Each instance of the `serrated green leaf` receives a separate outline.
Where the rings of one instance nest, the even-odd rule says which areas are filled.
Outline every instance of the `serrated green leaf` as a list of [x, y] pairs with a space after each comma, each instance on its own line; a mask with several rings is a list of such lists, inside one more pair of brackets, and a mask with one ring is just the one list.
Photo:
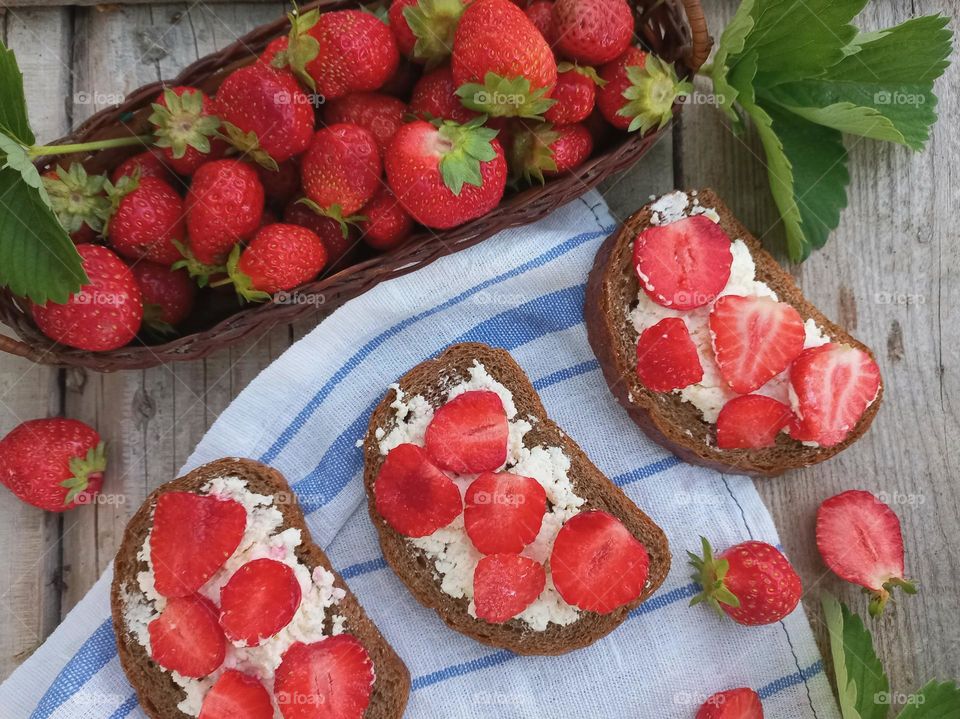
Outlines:
[[14, 52], [0, 42], [0, 97], [4, 98], [0, 106], [0, 131], [14, 139], [22, 145], [34, 145], [35, 137], [29, 125], [22, 74], [18, 66]]
[[829, 594], [825, 594], [822, 601], [829, 637], [839, 701], [843, 719], [884, 719], [889, 712], [890, 698], [888, 680], [874, 650], [871, 636], [860, 618]]
[[[735, 14], [724, 30], [709, 73], [713, 83], [715, 97], [719, 108], [734, 122], [739, 124], [739, 118], [733, 106], [740, 92], [728, 77], [732, 69], [728, 62], [729, 58], [742, 52], [747, 38], [755, 24], [752, 14], [755, 0], [743, 0]], [[752, 75], [747, 82], [752, 82]]]
[[907, 699], [907, 704], [896, 719], [960, 719], [960, 687], [953, 681], [943, 682], [931, 681], [913, 695]]

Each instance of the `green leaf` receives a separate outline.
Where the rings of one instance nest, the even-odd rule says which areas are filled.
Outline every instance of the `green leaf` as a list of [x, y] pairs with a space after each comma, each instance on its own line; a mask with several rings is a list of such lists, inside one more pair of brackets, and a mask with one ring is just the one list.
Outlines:
[[889, 683], [874, 649], [871, 636], [859, 617], [829, 594], [825, 594], [822, 601], [829, 637], [839, 702], [843, 719], [883, 719], [888, 715], [890, 702]]
[[450, 148], [443, 153], [439, 163], [440, 172], [445, 185], [458, 197], [465, 183], [478, 187], [482, 186], [481, 163], [493, 160], [497, 154], [491, 143], [498, 131], [481, 125], [487, 119], [482, 116], [461, 125], [451, 121], [445, 121], [438, 126], [438, 135], [449, 144]]
[[915, 694], [908, 698], [906, 706], [900, 713], [896, 719], [960, 719], [960, 688], [954, 681], [942, 682], [931, 681], [923, 687]]
[[542, 120], [542, 115], [557, 101], [547, 97], [547, 88], [537, 88], [531, 91], [529, 79], [521, 76], [511, 77], [502, 77], [492, 72], [487, 72], [482, 83], [466, 83], [457, 89], [456, 93], [465, 107], [472, 110], [494, 116], [519, 117]]
[[35, 137], [29, 125], [24, 90], [23, 77], [19, 69], [14, 52], [0, 42], [0, 97], [4, 98], [0, 106], [0, 131], [12, 138], [22, 145], [28, 146], [35, 144]]
[[[718, 106], [732, 121], [739, 124], [739, 119], [734, 108], [739, 92], [736, 86], [728, 79], [731, 71], [728, 61], [730, 57], [742, 53], [747, 37], [754, 27], [755, 22], [752, 16], [755, 0], [743, 0], [734, 16], [725, 28], [715, 55], [710, 73]], [[747, 82], [752, 83], [752, 75]]]

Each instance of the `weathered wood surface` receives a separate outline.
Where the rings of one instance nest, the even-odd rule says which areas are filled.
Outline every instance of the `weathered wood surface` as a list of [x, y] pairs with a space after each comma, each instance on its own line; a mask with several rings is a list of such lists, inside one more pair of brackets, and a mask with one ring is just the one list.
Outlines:
[[[960, 631], [954, 615], [960, 570], [960, 490], [952, 475], [960, 464], [957, 369], [960, 364], [960, 257], [955, 217], [960, 157], [954, 135], [960, 119], [960, 68], [954, 66], [938, 86], [941, 118], [929, 150], [922, 155], [872, 142], [850, 141], [852, 177], [850, 204], [827, 249], [815, 255], [796, 272], [809, 296], [877, 350], [887, 383], [886, 405], [868, 437], [831, 463], [758, 485], [780, 528], [784, 547], [807, 581], [805, 605], [823, 642], [817, 593], [825, 587], [863, 610], [863, 597], [825, 571], [813, 545], [813, 517], [820, 500], [854, 485], [888, 495], [904, 522], [909, 573], [922, 582], [922, 593], [874, 624], [880, 652], [897, 691], [912, 691], [928, 678], [960, 675]], [[111, 468], [104, 493], [115, 502], [75, 510], [61, 519], [27, 509], [7, 493], [0, 494], [0, 545], [13, 549], [0, 558], [0, 680], [21, 663], [88, 589], [112, 558], [128, 516], [151, 489], [172, 476], [207, 428], [246, 383], [312, 325], [278, 328], [255, 344], [221, 352], [204, 361], [106, 376], [76, 371], [56, 372], [0, 357], [0, 432], [6, 432], [21, 419], [61, 412], [93, 423], [109, 443]], [[175, 75], [181, 67], [283, 11], [279, 2], [254, 5], [174, 5], [55, 9], [7, 8], [0, 21], [7, 43], [18, 50], [27, 77], [30, 111], [42, 139], [53, 139], [98, 109], [95, 100], [121, 95], [146, 82]], [[713, 186], [758, 234], [776, 239], [778, 231], [758, 145], [734, 137], [709, 104], [688, 106], [681, 122], [636, 169], [604, 184], [614, 214], [624, 218], [651, 194], [677, 186]], [[958, 0], [915, 0], [912, 4], [876, 0], [862, 18], [865, 26], [876, 29], [924, 12], [959, 13]], [[705, 4], [715, 35], [736, 8], [732, 0]]]

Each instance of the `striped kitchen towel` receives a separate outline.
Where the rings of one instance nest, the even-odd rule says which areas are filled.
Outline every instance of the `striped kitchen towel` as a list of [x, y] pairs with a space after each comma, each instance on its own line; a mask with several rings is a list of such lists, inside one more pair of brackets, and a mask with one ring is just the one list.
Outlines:
[[[407, 716], [417, 719], [622, 717], [691, 719], [705, 696], [725, 688], [750, 685], [760, 693], [768, 716], [780, 719], [834, 719], [839, 716], [807, 618], [801, 607], [781, 623], [750, 629], [720, 619], [705, 606], [687, 607], [696, 590], [685, 562], [685, 550], [697, 550], [701, 533], [720, 548], [752, 537], [778, 544], [775, 527], [749, 479], [685, 465], [649, 440], [632, 423], [608, 391], [589, 346], [582, 317], [586, 277], [599, 244], [616, 225], [601, 197], [593, 191], [532, 226], [508, 230], [473, 248], [441, 259], [424, 269], [379, 286], [340, 309], [258, 376], [221, 415], [190, 458], [185, 470], [222, 456], [247, 456], [271, 464], [287, 476], [302, 502], [311, 531], [409, 668], [414, 681]], [[362, 456], [357, 446], [372, 410], [390, 384], [410, 367], [457, 341], [480, 341], [508, 349], [534, 382], [551, 416], [583, 447], [597, 465], [666, 530], [675, 560], [666, 583], [617, 630], [588, 648], [562, 657], [520, 657], [479, 644], [450, 630], [432, 611], [422, 608], [386, 566], [366, 510], [361, 480]], [[0, 687], [0, 715], [6, 719], [104, 719], [143, 715], [119, 664], [109, 616], [109, 570], [40, 649]]]

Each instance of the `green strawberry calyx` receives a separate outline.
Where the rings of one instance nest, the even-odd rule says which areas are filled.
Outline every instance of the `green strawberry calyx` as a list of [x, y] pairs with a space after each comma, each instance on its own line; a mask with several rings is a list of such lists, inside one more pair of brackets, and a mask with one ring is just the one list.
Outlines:
[[69, 464], [71, 476], [59, 484], [68, 490], [64, 500], [64, 505], [70, 505], [82, 494], [86, 491], [91, 481], [101, 475], [106, 469], [105, 443], [101, 441], [95, 447], [91, 447], [85, 456], [71, 458]]
[[238, 267], [243, 248], [238, 244], [233, 248], [227, 262], [227, 271], [229, 279], [218, 281], [214, 286], [232, 283], [239, 297], [248, 302], [268, 302], [273, 296], [269, 293], [255, 288], [252, 278]]
[[259, 165], [271, 171], [278, 171], [279, 167], [277, 162], [261, 147], [258, 135], [253, 131], [245, 132], [230, 122], [222, 122], [224, 132], [220, 136], [241, 153], [242, 156], [255, 162]]
[[170, 88], [165, 88], [163, 95], [163, 104], [153, 103], [149, 122], [154, 125], [155, 143], [156, 147], [169, 148], [174, 159], [181, 159], [190, 147], [204, 154], [208, 154], [211, 149], [210, 139], [216, 135], [220, 125], [219, 118], [204, 111], [202, 91], [196, 90], [187, 90], [179, 95]]
[[709, 542], [705, 537], [701, 537], [703, 557], [688, 551], [689, 563], [695, 568], [692, 578], [702, 586], [702, 592], [691, 599], [690, 606], [705, 602], [722, 614], [721, 604], [736, 608], [740, 606], [740, 599], [726, 587], [724, 580], [729, 569], [729, 560], [714, 557], [713, 551]]
[[918, 588], [916, 582], [900, 577], [892, 577], [883, 583], [880, 589], [876, 590], [866, 588], [862, 591], [870, 596], [868, 608], [870, 616], [877, 617], [881, 615], [895, 588], [899, 588], [905, 593], [909, 595], [917, 594]]
[[227, 271], [225, 266], [205, 264], [196, 259], [189, 247], [177, 240], [172, 240], [173, 244], [179, 251], [184, 258], [174, 263], [171, 267], [172, 270], [185, 269], [191, 278], [195, 279], [199, 287], [206, 287], [209, 283], [210, 277], [214, 275], [222, 274]]
[[110, 224], [116, 214], [123, 199], [140, 187], [141, 169], [138, 165], [131, 174], [123, 176], [114, 184], [107, 179], [104, 184], [104, 192], [107, 199], [107, 211], [105, 215], [102, 229], [104, 235], [109, 233]]
[[503, 117], [521, 117], [542, 120], [543, 114], [557, 101], [548, 97], [548, 88], [543, 87], [532, 89], [528, 79], [520, 76], [506, 78], [492, 72], [487, 72], [482, 83], [466, 83], [458, 88], [456, 93], [466, 108], [492, 116]]
[[417, 3], [403, 8], [402, 14], [416, 40], [413, 53], [416, 59], [424, 61], [428, 70], [440, 65], [452, 53], [454, 33], [465, 6], [463, 0], [418, 0]]
[[560, 136], [551, 123], [541, 123], [531, 128], [527, 127], [515, 134], [512, 145], [510, 162], [511, 174], [511, 182], [518, 184], [522, 181], [532, 185], [534, 181], [544, 184], [544, 171], [556, 171], [557, 167], [552, 146]]
[[288, 46], [284, 60], [300, 81], [312, 90], [316, 91], [316, 82], [307, 70], [307, 65], [318, 57], [320, 48], [318, 40], [308, 32], [319, 22], [320, 15], [319, 10], [314, 9], [302, 14], [297, 7], [288, 15], [291, 27], [288, 38]]
[[323, 207], [313, 200], [305, 197], [298, 200], [297, 203], [302, 204], [310, 209], [315, 213], [322, 216], [327, 217], [339, 223], [342, 235], [344, 239], [349, 239], [350, 225], [355, 225], [368, 219], [368, 217], [363, 215], [355, 215], [343, 216], [342, 207], [338, 204], [334, 204], [328, 207]]
[[485, 126], [486, 116], [479, 116], [463, 124], [447, 120], [433, 122], [437, 127], [436, 146], [435, 150], [439, 156], [439, 170], [445, 186], [458, 197], [465, 183], [478, 187], [482, 187], [481, 163], [495, 159], [497, 152], [491, 144], [499, 131]]
[[70, 233], [79, 231], [85, 224], [99, 234], [103, 232], [110, 212], [110, 202], [105, 193], [105, 186], [109, 184], [105, 175], [89, 175], [81, 163], [72, 163], [67, 170], [58, 165], [54, 172], [54, 176], [45, 176], [41, 178], [54, 212], [64, 229]]
[[166, 337], [177, 334], [177, 330], [170, 324], [162, 319], [163, 313], [163, 308], [158, 304], [145, 302], [143, 306], [143, 326], [153, 334], [159, 337]]
[[648, 54], [642, 67], [632, 65], [625, 68], [630, 85], [621, 93], [627, 101], [616, 114], [632, 119], [627, 130], [631, 132], [638, 130], [644, 133], [652, 129], [659, 129], [665, 126], [673, 116], [673, 105], [679, 99], [688, 97], [693, 91], [692, 83], [678, 80], [675, 68], [654, 55]]
[[573, 71], [590, 79], [599, 87], [605, 86], [608, 82], [601, 78], [594, 67], [586, 65], [580, 65], [576, 63], [565, 61], [560, 61], [557, 66], [558, 74]]

